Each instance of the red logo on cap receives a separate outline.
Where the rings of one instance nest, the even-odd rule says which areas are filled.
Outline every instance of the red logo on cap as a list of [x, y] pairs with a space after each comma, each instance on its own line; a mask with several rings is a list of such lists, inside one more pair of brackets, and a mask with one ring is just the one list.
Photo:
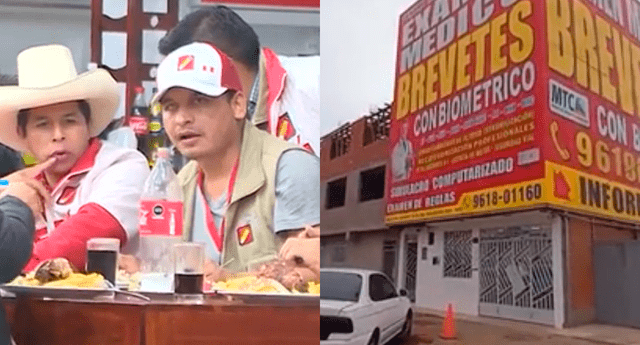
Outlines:
[[177, 70], [180, 71], [189, 70], [193, 70], [194, 68], [194, 59], [193, 55], [186, 55], [178, 58], [178, 66]]
[[215, 67], [203, 65], [202, 67], [203, 71], [207, 72], [214, 73], [215, 69], [213, 68]]

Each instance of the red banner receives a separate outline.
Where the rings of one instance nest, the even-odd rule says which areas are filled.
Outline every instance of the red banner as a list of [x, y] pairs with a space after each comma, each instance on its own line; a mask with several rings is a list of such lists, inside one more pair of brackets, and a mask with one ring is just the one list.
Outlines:
[[[395, 93], [390, 139], [391, 167], [387, 185], [387, 223], [395, 223], [463, 214], [470, 208], [462, 202], [480, 203], [478, 199], [463, 200], [464, 195], [478, 190], [539, 179], [544, 176], [542, 141], [543, 133], [538, 114], [544, 109], [543, 78], [540, 78], [543, 42], [535, 27], [543, 18], [543, 3], [539, 1], [495, 1], [485, 5], [486, 1], [452, 1], [425, 0], [417, 3], [400, 16]], [[501, 193], [495, 200], [505, 198], [514, 199]]]
[[564, 199], [577, 207], [586, 208], [593, 213], [603, 213], [616, 217], [640, 217], [640, 130], [640, 10], [640, 2], [635, 1], [591, 2], [586, 1], [548, 0], [546, 4], [546, 33], [547, 67], [545, 89], [548, 96], [548, 122], [546, 153], [548, 160], [589, 175], [579, 178], [576, 185]]
[[613, 218], [640, 219], [640, 25], [640, 1], [595, 2], [576, 0], [472, 1], [442, 0], [421, 0], [400, 16], [395, 93], [390, 142], [390, 171], [387, 195], [387, 223], [391, 224], [548, 204]]

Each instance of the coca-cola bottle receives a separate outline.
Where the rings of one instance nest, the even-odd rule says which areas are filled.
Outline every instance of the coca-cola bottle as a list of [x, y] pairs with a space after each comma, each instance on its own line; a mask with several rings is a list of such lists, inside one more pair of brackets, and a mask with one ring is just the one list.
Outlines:
[[135, 88], [135, 95], [129, 119], [129, 125], [133, 130], [136, 136], [138, 144], [137, 149], [148, 157], [149, 153], [147, 149], [146, 139], [148, 132], [148, 127], [149, 121], [147, 112], [148, 106], [144, 96], [144, 88], [140, 86]]
[[173, 170], [169, 157], [169, 149], [160, 146], [157, 151], [157, 161], [145, 183], [139, 206], [139, 229], [140, 239], [138, 257], [141, 263], [141, 289], [145, 291], [166, 292], [173, 292], [173, 245], [182, 241], [182, 191], [176, 175]]

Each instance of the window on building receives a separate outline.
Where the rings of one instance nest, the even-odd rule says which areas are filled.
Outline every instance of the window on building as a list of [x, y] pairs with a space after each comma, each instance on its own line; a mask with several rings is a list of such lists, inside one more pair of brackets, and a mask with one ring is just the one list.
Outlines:
[[332, 262], [335, 263], [344, 263], [346, 260], [346, 245], [344, 244], [338, 244], [334, 246], [333, 245]]
[[330, 209], [344, 206], [346, 197], [346, 177], [332, 181], [327, 184], [327, 197], [326, 208]]
[[360, 173], [360, 191], [359, 200], [362, 202], [372, 200], [381, 199], [384, 197], [385, 181], [385, 175], [386, 167], [382, 166], [376, 168], [364, 171]]
[[471, 278], [471, 267], [472, 245], [472, 233], [471, 229], [466, 231], [453, 231], [444, 233], [444, 261], [443, 270], [444, 277], [463, 278]]

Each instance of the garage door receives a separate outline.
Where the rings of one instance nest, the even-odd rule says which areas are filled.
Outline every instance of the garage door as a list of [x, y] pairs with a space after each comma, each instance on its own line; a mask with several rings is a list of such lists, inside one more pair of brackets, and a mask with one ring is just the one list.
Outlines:
[[516, 227], [481, 230], [480, 235], [480, 314], [490, 316], [521, 320], [553, 325], [554, 319], [553, 273], [552, 268], [552, 242], [551, 233], [548, 228], [533, 226], [520, 226]]

